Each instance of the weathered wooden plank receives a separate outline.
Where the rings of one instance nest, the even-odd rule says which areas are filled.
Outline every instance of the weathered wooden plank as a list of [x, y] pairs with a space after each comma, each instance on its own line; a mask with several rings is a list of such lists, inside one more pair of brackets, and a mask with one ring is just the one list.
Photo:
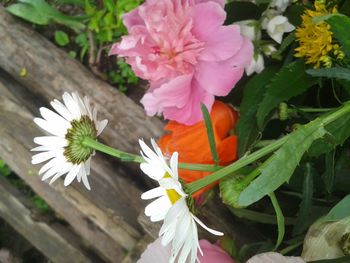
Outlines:
[[[126, 151], [137, 153], [139, 152], [138, 139], [142, 137], [145, 138], [157, 137], [161, 134], [162, 126], [161, 122], [156, 118], [149, 118], [145, 116], [144, 110], [130, 99], [103, 81], [98, 79], [76, 60], [70, 58], [65, 51], [59, 49], [46, 39], [31, 28], [20, 23], [10, 15], [0, 5], [0, 37], [1, 41], [0, 50], [0, 67], [12, 75], [12, 76], [31, 90], [38, 96], [43, 98], [47, 101], [60, 97], [64, 91], [76, 91], [82, 94], [90, 96], [93, 102], [101, 106], [101, 115], [110, 120], [109, 126], [101, 137], [111, 145]], [[27, 72], [26, 77], [21, 77], [19, 73], [24, 67]]]
[[[4, 219], [23, 236], [28, 240], [39, 250], [52, 261], [56, 263], [66, 263], [68, 259], [74, 259], [74, 262], [87, 263], [94, 262], [86, 254], [82, 253], [81, 248], [75, 241], [71, 233], [61, 228], [57, 232], [54, 226], [50, 226], [47, 222], [41, 221], [35, 215], [35, 208], [28, 205], [29, 201], [20, 192], [15, 189], [2, 177], [0, 177], [0, 216]], [[26, 203], [29, 207], [25, 206]]]
[[[136, 215], [142, 205], [139, 196], [139, 190], [125, 178], [114, 175], [122, 170], [115, 169], [101, 157], [96, 156], [92, 168], [91, 183], [96, 190], [91, 191], [83, 190], [81, 185], [66, 188], [60, 181], [51, 186], [41, 181], [37, 174], [38, 167], [33, 167], [30, 162], [31, 156], [30, 149], [34, 146], [32, 141], [33, 135], [41, 133], [33, 123], [33, 116], [23, 104], [9, 92], [7, 88], [0, 82], [0, 155], [23, 180], [37, 193], [45, 199], [51, 207], [70, 223], [72, 227], [86, 242], [109, 262], [117, 262], [123, 258], [126, 250], [132, 250], [141, 234], [128, 222], [136, 221]], [[95, 193], [104, 193], [103, 197], [116, 204], [113, 208], [109, 208], [100, 203], [96, 206]]]
[[[98, 154], [93, 158], [92, 165], [92, 175], [90, 179], [93, 191], [88, 191], [79, 184], [73, 184], [79, 192], [94, 203], [103, 210], [106, 210], [111, 216], [115, 215], [116, 217], [121, 216], [127, 218], [128, 223], [135, 228], [139, 229], [136, 219], [140, 210], [143, 209], [143, 204], [139, 197], [141, 193], [133, 179], [139, 177], [136, 173], [129, 170], [122, 166], [113, 164], [110, 159], [106, 159], [103, 155]], [[23, 106], [33, 117], [42, 103], [36, 99], [35, 95], [31, 93], [21, 85], [15, 81], [7, 74], [0, 69], [0, 82], [7, 87], [1, 91], [10, 97], [15, 99], [17, 104]], [[44, 134], [36, 128], [32, 121], [28, 121], [29, 125], [34, 128], [28, 131], [25, 136], [21, 141], [25, 144], [28, 149], [32, 148], [34, 144], [31, 139], [37, 136], [41, 136]], [[120, 211], [116, 215], [113, 211]], [[17, 136], [23, 137], [20, 132]], [[126, 191], [129, 195], [124, 195]], [[17, 126], [14, 122], [13, 126]]]
[[134, 248], [134, 249], [130, 251], [126, 257], [125, 257], [121, 263], [135, 263], [139, 259], [141, 255], [150, 243], [154, 241], [154, 239], [148, 235], [145, 235], [137, 244]]

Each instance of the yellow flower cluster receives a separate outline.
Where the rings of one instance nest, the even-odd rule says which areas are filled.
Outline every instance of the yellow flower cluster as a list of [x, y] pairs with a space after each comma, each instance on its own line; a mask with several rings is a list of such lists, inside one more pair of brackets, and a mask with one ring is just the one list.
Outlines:
[[314, 68], [327, 67], [332, 67], [332, 59], [340, 60], [344, 58], [344, 54], [341, 50], [340, 46], [333, 41], [330, 25], [323, 21], [316, 24], [313, 20], [314, 17], [322, 16], [338, 12], [335, 7], [331, 10], [327, 10], [324, 1], [318, 1], [316, 0], [314, 4], [315, 10], [307, 10], [302, 16], [302, 25], [296, 29], [296, 38], [299, 43], [299, 47], [295, 49], [296, 52], [295, 57], [304, 57], [307, 64], [313, 64]]

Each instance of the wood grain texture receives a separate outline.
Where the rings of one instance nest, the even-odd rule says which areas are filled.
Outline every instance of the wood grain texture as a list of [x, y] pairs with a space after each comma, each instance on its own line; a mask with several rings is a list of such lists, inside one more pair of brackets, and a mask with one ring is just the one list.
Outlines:
[[[139, 153], [139, 146], [137, 142], [139, 138], [148, 139], [152, 137], [160, 137], [162, 129], [162, 124], [159, 119], [146, 117], [143, 109], [123, 94], [103, 81], [98, 79], [76, 60], [70, 58], [64, 50], [60, 50], [42, 36], [27, 26], [22, 24], [10, 15], [0, 5], [0, 37], [1, 41], [0, 50], [0, 68], [2, 68], [23, 84], [37, 96], [46, 100], [47, 102], [55, 98], [60, 98], [65, 90], [71, 92], [76, 91], [83, 95], [88, 95], [96, 105], [100, 107], [100, 116], [110, 120], [109, 125], [102, 135], [102, 139], [111, 145], [128, 152]], [[20, 77], [19, 73], [24, 67], [27, 72], [26, 77]]]
[[35, 212], [35, 208], [24, 206], [31, 202], [7, 182], [4, 178], [0, 177], [0, 217], [4, 219], [23, 236], [35, 246], [47, 257], [53, 262], [58, 263], [66, 263], [68, 258], [74, 259], [74, 262], [79, 263], [92, 263], [91, 259], [87, 255], [83, 253], [81, 248], [68, 229], [60, 228], [58, 232], [54, 226], [38, 219]]
[[[32, 121], [34, 116], [24, 105], [20, 100], [14, 97], [7, 87], [0, 81], [0, 158], [4, 159], [15, 172], [58, 213], [71, 224], [72, 228], [98, 253], [109, 262], [119, 262], [127, 251], [132, 249], [141, 235], [139, 230], [131, 225], [137, 225], [136, 216], [143, 205], [140, 200], [140, 190], [127, 180], [126, 176], [118, 176], [118, 172], [124, 171], [115, 168], [100, 156], [95, 157], [90, 180], [94, 190], [89, 192], [77, 183], [70, 187], [64, 187], [62, 182], [59, 181], [51, 186], [37, 177], [38, 167], [30, 164], [31, 154], [30, 150], [34, 145], [32, 141], [34, 136], [41, 133]], [[103, 196], [106, 204], [111, 206], [104, 205], [99, 195]]]

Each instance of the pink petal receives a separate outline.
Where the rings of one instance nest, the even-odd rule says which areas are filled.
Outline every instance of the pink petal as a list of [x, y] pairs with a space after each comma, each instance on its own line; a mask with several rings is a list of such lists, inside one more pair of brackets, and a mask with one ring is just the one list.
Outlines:
[[157, 240], [147, 246], [146, 250], [142, 253], [141, 258], [136, 262], [139, 263], [156, 263], [154, 262], [161, 263], [168, 263], [171, 253], [171, 245], [165, 246], [164, 247], [161, 243], [161, 238], [158, 238]]
[[192, 125], [197, 122], [202, 120], [203, 118], [201, 110], [201, 103], [205, 104], [210, 112], [212, 106], [214, 102], [214, 96], [205, 90], [200, 87], [197, 81], [194, 78], [192, 81], [191, 92], [188, 100], [185, 106], [181, 108], [175, 107], [170, 107], [164, 108], [163, 113], [165, 119], [175, 120], [180, 123], [187, 125]]
[[200, 61], [197, 65], [195, 77], [202, 89], [204, 89], [211, 94], [218, 96], [226, 96], [232, 89], [236, 83], [240, 80], [242, 76], [244, 71], [244, 67], [236, 67], [232, 66], [232, 62], [229, 60], [222, 62], [214, 62]]
[[209, 241], [205, 240], [200, 240], [199, 243], [201, 248], [203, 252], [203, 256], [198, 253], [198, 257], [201, 263], [235, 263], [233, 259], [222, 249], [217, 245], [215, 244], [211, 244]]
[[254, 47], [252, 43], [248, 38], [244, 37], [243, 36], [243, 41], [240, 49], [230, 60], [232, 64], [233, 65], [239, 67], [245, 67], [249, 65], [253, 57], [254, 51]]
[[131, 28], [132, 27], [136, 25], [144, 25], [144, 23], [142, 19], [139, 15], [139, 8], [137, 8], [123, 15], [123, 22], [129, 32]]
[[149, 92], [141, 99], [141, 103], [143, 104], [148, 115], [152, 116], [163, 111], [164, 108], [169, 107], [183, 108], [188, 102], [189, 96], [193, 94], [191, 94], [191, 84], [193, 76], [192, 74], [180, 76], [162, 85], [158, 88], [153, 88], [153, 91]]
[[223, 8], [217, 3], [210, 1], [211, 2], [201, 3], [193, 7], [191, 16], [193, 17], [193, 25], [192, 32], [196, 38], [202, 41], [206, 41], [211, 35], [215, 33], [218, 29], [224, 22], [226, 18], [226, 14]]
[[212, 1], [210, 2], [215, 2], [219, 3], [223, 8], [225, 5], [225, 0], [195, 0], [196, 5], [198, 3], [202, 3]]
[[241, 49], [244, 38], [240, 34], [240, 27], [237, 25], [233, 25], [229, 26], [222, 26], [217, 29], [213, 34], [207, 36], [206, 39], [205, 49], [202, 52], [200, 58], [202, 60], [213, 61], [217, 61], [224, 60], [228, 59], [237, 53]]

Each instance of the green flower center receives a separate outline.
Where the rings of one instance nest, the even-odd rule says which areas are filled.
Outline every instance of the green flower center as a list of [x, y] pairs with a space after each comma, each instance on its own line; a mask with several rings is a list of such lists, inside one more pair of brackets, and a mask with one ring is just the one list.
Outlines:
[[94, 150], [90, 147], [83, 144], [84, 139], [87, 137], [94, 139], [96, 139], [97, 135], [97, 131], [94, 123], [87, 115], [83, 115], [80, 120], [73, 120], [71, 123], [71, 127], [68, 131], [65, 137], [68, 142], [68, 146], [66, 146], [64, 151], [64, 155], [68, 161], [74, 164], [79, 164], [85, 162], [92, 154]]

